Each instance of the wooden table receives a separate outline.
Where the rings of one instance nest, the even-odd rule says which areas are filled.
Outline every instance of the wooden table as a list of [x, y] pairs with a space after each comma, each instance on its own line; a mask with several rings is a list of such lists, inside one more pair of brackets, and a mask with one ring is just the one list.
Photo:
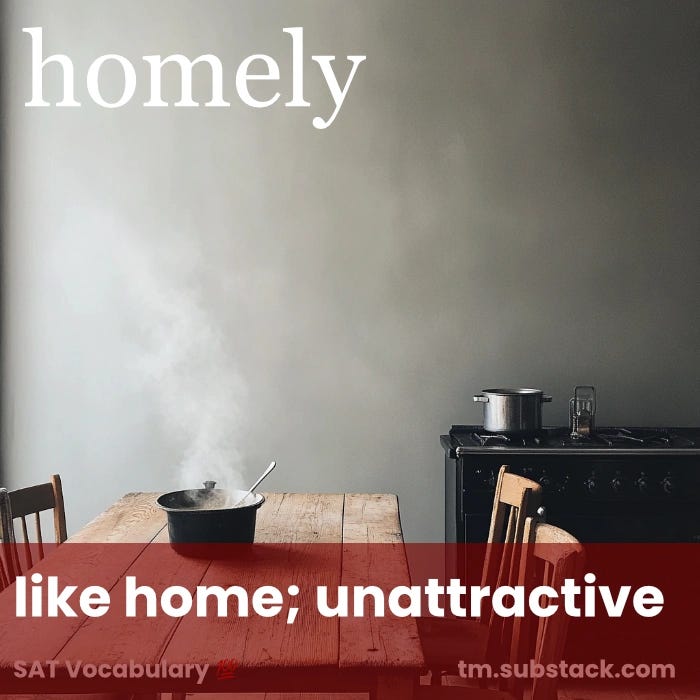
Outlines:
[[[139, 649], [144, 663], [196, 661], [209, 662], [222, 656], [236, 657], [241, 672], [233, 685], [224, 692], [313, 693], [369, 693], [374, 699], [409, 698], [424, 661], [415, 621], [411, 618], [324, 618], [317, 614], [306, 619], [303, 644], [283, 619], [265, 627], [265, 645], [247, 643], [248, 621], [234, 617], [201, 620], [190, 616], [177, 619], [161, 616], [153, 620], [136, 620], [133, 625], [110, 628], [108, 618], [68, 618], [45, 633], [45, 619], [21, 621], [28, 633], [12, 648], [11, 658], [0, 650], [0, 674], [7, 673], [16, 659], [73, 659], [99, 652], [100, 660], [116, 659], [142, 625], [148, 624], [147, 648]], [[275, 543], [292, 548], [315, 543], [336, 543], [337, 559], [320, 563], [328, 587], [370, 582], [372, 563], [365, 557], [351, 555], [361, 543], [394, 543], [381, 556], [391, 558], [390, 567], [401, 584], [408, 585], [410, 580], [403, 544], [397, 497], [383, 494], [304, 494], [270, 493], [258, 514], [255, 543]], [[68, 543], [136, 543], [129, 556], [120, 562], [120, 547], [108, 562], [100, 562], [100, 586], [116, 585], [125, 576], [148, 571], [151, 584], [167, 539], [166, 515], [155, 505], [156, 493], [129, 493], [70, 539]], [[183, 558], [184, 564], [178, 572], [167, 566], [161, 582], [193, 587], [220, 582], [227, 562], [203, 560], [195, 564]], [[8, 613], [8, 589], [0, 597], [0, 648], [7, 649], [7, 633], [3, 626]], [[95, 568], [95, 561], [70, 561], [77, 577], [82, 566]], [[94, 650], [95, 633], [103, 625], [104, 649]], [[223, 692], [222, 686], [210, 685], [177, 690]], [[244, 586], [264, 585], [253, 570]], [[64, 545], [48, 556], [56, 557], [72, 549]]]

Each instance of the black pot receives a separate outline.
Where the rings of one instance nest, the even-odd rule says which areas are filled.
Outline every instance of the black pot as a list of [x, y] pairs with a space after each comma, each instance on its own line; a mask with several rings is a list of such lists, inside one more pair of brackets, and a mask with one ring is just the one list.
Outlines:
[[164, 494], [157, 499], [157, 504], [167, 513], [169, 537], [171, 544], [209, 544], [232, 543], [250, 543], [254, 541], [257, 510], [261, 507], [265, 500], [263, 494], [251, 494], [240, 507], [230, 507], [226, 504], [234, 504], [245, 495], [246, 491], [229, 491], [221, 489], [206, 488], [201, 489], [177, 491]]

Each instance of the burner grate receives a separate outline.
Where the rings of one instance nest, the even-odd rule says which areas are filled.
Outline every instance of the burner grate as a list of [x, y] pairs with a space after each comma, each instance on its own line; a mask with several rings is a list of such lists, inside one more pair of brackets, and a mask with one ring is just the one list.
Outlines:
[[507, 446], [539, 446], [543, 444], [539, 435], [525, 436], [510, 435], [497, 433], [485, 433], [471, 432], [471, 438], [474, 443], [480, 446], [492, 446], [496, 445]]
[[570, 435], [564, 436], [561, 441], [561, 446], [571, 446], [576, 447], [599, 444], [611, 447], [618, 446], [658, 447], [669, 446], [695, 447], [695, 442], [687, 437], [681, 436], [666, 429], [656, 430], [631, 429], [627, 428], [601, 429], [585, 437], [574, 437]]
[[480, 425], [457, 425], [452, 427], [449, 436], [444, 436], [446, 449], [496, 449], [503, 450], [516, 449], [539, 450], [557, 449], [569, 451], [580, 450], [590, 451], [601, 450], [639, 451], [650, 450], [700, 450], [700, 428], [664, 427], [631, 427], [601, 426], [589, 435], [573, 437], [570, 428], [562, 426], [558, 427], [546, 427], [536, 433], [518, 434], [498, 433], [487, 431]]

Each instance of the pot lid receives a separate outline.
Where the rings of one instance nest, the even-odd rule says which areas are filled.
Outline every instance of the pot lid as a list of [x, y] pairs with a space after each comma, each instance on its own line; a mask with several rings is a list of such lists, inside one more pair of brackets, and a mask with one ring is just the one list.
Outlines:
[[230, 504], [235, 504], [245, 495], [247, 491], [239, 490], [211, 489], [191, 489], [171, 492], [161, 495], [156, 501], [159, 507], [168, 512], [211, 512], [227, 510], [241, 510], [260, 507], [265, 500], [264, 496], [259, 493], [250, 494], [241, 504], [232, 509]]
[[489, 389], [483, 389], [481, 393], [502, 396], [523, 395], [543, 394], [543, 390], [531, 388], [493, 388]]

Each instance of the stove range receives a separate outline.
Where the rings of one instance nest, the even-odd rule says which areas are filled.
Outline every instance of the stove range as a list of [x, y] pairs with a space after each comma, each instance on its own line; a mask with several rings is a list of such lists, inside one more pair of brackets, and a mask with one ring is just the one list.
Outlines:
[[445, 455], [445, 536], [447, 542], [482, 542], [487, 536], [496, 477], [501, 465], [506, 464], [515, 472], [539, 482], [543, 487], [545, 512], [548, 521], [570, 531], [583, 542], [700, 542], [700, 428], [630, 427], [601, 427], [574, 438], [570, 427], [548, 427], [529, 435], [506, 435], [490, 433], [477, 425], [455, 425], [441, 440]]

